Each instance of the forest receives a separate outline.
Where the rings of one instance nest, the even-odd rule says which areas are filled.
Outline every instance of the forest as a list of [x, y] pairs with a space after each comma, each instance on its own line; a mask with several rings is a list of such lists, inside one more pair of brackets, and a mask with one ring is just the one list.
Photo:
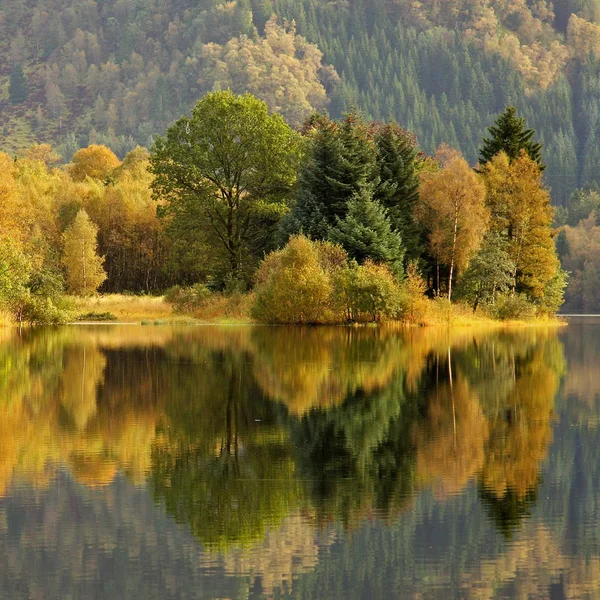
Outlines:
[[320, 0], [15, 0], [0, 9], [0, 96], [2, 120], [0, 147], [12, 155], [38, 141], [53, 144], [66, 163], [78, 148], [94, 144], [108, 145], [121, 159], [138, 144], [150, 148], [155, 138], [208, 91], [230, 88], [237, 93], [252, 92], [296, 127], [313, 111], [326, 109], [336, 119], [353, 106], [375, 120], [395, 120], [416, 134], [421, 147], [430, 154], [443, 142], [461, 150], [472, 164], [477, 160], [478, 141], [491, 121], [507, 105], [515, 105], [541, 137], [550, 169], [546, 177], [555, 203], [564, 207], [573, 191], [594, 185], [600, 165], [598, 84], [600, 43], [599, 0], [535, 0], [463, 0], [439, 1], [380, 0], [341, 2]]
[[66, 296], [90, 296], [97, 292], [166, 293], [166, 301], [182, 313], [195, 314], [217, 301], [246, 306], [246, 317], [269, 323], [330, 323], [395, 320], [426, 324], [433, 312], [452, 311], [455, 306], [502, 320], [551, 316], [561, 307], [568, 274], [561, 268], [555, 244], [551, 198], [544, 184], [542, 147], [513, 106], [506, 109], [490, 127], [474, 169], [459, 151], [442, 144], [432, 158], [419, 149], [415, 136], [393, 122], [371, 121], [354, 111], [337, 120], [314, 113], [298, 132], [256, 96], [225, 91], [208, 93], [147, 150], [137, 147], [121, 161], [107, 146], [95, 145], [76, 151], [67, 167], [57, 166], [58, 158], [49, 145], [35, 145], [13, 158], [2, 154], [2, 242], [0, 246], [0, 301], [13, 320], [35, 322], [64, 321], [69, 313]]

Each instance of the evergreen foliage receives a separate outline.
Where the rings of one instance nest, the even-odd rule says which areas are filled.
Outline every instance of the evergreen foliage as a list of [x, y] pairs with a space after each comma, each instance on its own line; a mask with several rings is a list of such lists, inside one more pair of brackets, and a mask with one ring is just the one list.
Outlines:
[[349, 201], [346, 217], [342, 220], [338, 219], [336, 226], [330, 230], [329, 237], [331, 241], [340, 245], [347, 251], [349, 256], [360, 264], [368, 260], [390, 266], [397, 275], [401, 275], [404, 255], [404, 248], [400, 234], [392, 229], [390, 220], [384, 207], [375, 200], [370, 189], [366, 187]]
[[14, 105], [21, 104], [26, 101], [29, 95], [29, 87], [22, 64], [17, 64], [12, 71], [9, 82], [9, 100]]
[[490, 137], [484, 138], [484, 143], [480, 151], [480, 163], [484, 164], [490, 161], [495, 156], [501, 152], [505, 153], [511, 161], [519, 157], [524, 150], [529, 158], [537, 163], [542, 172], [545, 168], [542, 159], [542, 145], [533, 141], [535, 133], [533, 129], [525, 129], [525, 119], [517, 117], [515, 106], [509, 106], [497, 119], [494, 125], [488, 128]]

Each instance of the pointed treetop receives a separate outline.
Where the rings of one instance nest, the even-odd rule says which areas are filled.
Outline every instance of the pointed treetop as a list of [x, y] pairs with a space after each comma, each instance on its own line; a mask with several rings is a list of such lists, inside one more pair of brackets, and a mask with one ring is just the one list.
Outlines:
[[506, 153], [511, 161], [519, 157], [524, 150], [530, 158], [537, 163], [542, 171], [546, 168], [542, 160], [542, 145], [532, 140], [536, 132], [532, 129], [526, 129], [525, 120], [517, 116], [517, 112], [515, 106], [509, 106], [499, 116], [493, 125], [488, 128], [490, 136], [485, 138], [480, 153], [480, 161], [482, 165], [488, 163], [495, 156], [502, 151]]

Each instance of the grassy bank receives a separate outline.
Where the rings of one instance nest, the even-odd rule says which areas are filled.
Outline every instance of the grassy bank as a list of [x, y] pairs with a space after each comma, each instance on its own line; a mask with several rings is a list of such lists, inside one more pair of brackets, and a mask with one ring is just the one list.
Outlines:
[[[71, 298], [75, 320], [81, 322], [168, 323], [250, 324], [255, 322], [250, 315], [250, 308], [253, 301], [253, 294], [226, 296], [216, 294], [199, 309], [183, 314], [177, 312], [161, 297], [108, 294], [86, 298], [76, 297]], [[418, 325], [430, 327], [513, 327], [536, 326], [559, 326], [564, 324], [565, 320], [551, 316], [542, 316], [502, 320], [493, 319], [483, 311], [474, 312], [469, 306], [459, 303], [449, 304], [445, 302], [435, 301], [426, 301], [426, 309]], [[417, 324], [398, 321], [389, 323], [399, 327], [413, 326]]]
[[223, 296], [217, 295], [208, 302], [202, 308], [190, 313], [183, 314], [174, 311], [171, 305], [166, 302], [163, 296], [141, 296], [117, 294], [108, 294], [89, 297], [71, 297], [75, 322], [96, 322], [149, 323], [206, 323], [225, 324], [234, 323], [245, 324], [253, 322], [249, 314], [249, 309], [252, 299], [250, 295], [227, 298]]
[[109, 322], [135, 322], [182, 319], [174, 314], [172, 307], [165, 302], [163, 297], [125, 295], [119, 294], [109, 294], [89, 297], [71, 297], [75, 321]]

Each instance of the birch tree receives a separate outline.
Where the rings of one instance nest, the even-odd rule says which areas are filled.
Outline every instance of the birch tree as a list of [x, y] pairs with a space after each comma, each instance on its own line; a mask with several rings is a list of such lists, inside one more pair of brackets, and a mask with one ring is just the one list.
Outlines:
[[435, 156], [442, 167], [439, 171], [422, 173], [420, 194], [421, 198], [420, 214], [429, 232], [429, 250], [438, 262], [448, 268], [447, 295], [451, 300], [453, 283], [457, 274], [467, 267], [471, 258], [478, 249], [489, 223], [489, 211], [485, 205], [486, 190], [478, 175], [472, 170], [460, 153], [442, 145]]

